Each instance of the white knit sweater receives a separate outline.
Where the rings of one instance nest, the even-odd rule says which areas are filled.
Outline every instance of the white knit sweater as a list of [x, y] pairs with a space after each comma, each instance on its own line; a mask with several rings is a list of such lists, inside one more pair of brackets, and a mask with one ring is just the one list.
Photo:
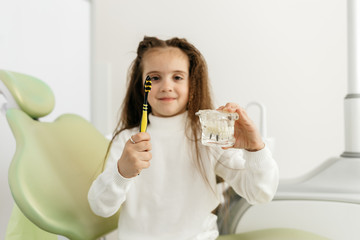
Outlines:
[[121, 206], [118, 228], [118, 234], [119, 240], [206, 240], [212, 240], [217, 238], [218, 234], [216, 223], [216, 216], [211, 213], [219, 203], [221, 194], [216, 188], [215, 174], [221, 176], [241, 196], [252, 204], [261, 203], [271, 201], [276, 191], [279, 177], [277, 164], [273, 159], [270, 152], [266, 147], [258, 152], [250, 152], [243, 150], [223, 150], [217, 147], [206, 147], [201, 145], [201, 152], [205, 159], [204, 164], [209, 182], [207, 183], [196, 168], [192, 157], [194, 151], [193, 144], [185, 135], [185, 124], [187, 117], [187, 112], [170, 118], [164, 118], [156, 117], [150, 114], [149, 118], [150, 122], [147, 131], [151, 135], [152, 153], [151, 167], [143, 170], [139, 176], [128, 179], [121, 176], [117, 169], [117, 161], [120, 157], [125, 143], [132, 135], [137, 133], [139, 129], [124, 130], [113, 144], [104, 172], [99, 175], [90, 188], [88, 198], [92, 210], [98, 215], [108, 217], [116, 213]]

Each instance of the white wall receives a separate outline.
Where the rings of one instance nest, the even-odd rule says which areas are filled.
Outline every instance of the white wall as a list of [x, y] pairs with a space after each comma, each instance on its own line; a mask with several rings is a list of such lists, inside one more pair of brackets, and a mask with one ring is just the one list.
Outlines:
[[[343, 152], [343, 98], [346, 93], [346, 1], [336, 0], [190, 0], [175, 1], [155, 0], [148, 1], [134, 0], [94, 0], [92, 43], [93, 49], [92, 70], [94, 90], [91, 94], [93, 110], [90, 117], [89, 50], [89, 2], [81, 0], [76, 1], [44, 0], [28, 1], [22, 0], [0, 1], [0, 68], [28, 73], [46, 81], [54, 91], [57, 102], [53, 113], [46, 119], [51, 120], [64, 112], [74, 112], [92, 120], [104, 134], [112, 131], [123, 96], [127, 69], [134, 57], [137, 45], [144, 35], [153, 35], [165, 38], [175, 36], [184, 37], [196, 45], [207, 59], [217, 106], [231, 100], [244, 106], [252, 100], [262, 101], [268, 108], [268, 135], [276, 139], [275, 157], [279, 163], [282, 178], [295, 177], [313, 168], [331, 156], [337, 156]], [[2, 115], [0, 121], [0, 155], [1, 183], [6, 180], [7, 161], [16, 147]], [[6, 221], [9, 211], [5, 212], [4, 208], [12, 204], [6, 184], [2, 184], [0, 191], [1, 214], [0, 233], [5, 233]]]
[[1, 11], [0, 18], [0, 52], [0, 68], [3, 69], [21, 72], [34, 76], [46, 82], [54, 92], [56, 101], [56, 105], [54, 111], [46, 119], [51, 120], [66, 112], [76, 113], [90, 120], [90, 85], [89, 81], [90, 77], [90, 6], [88, 2], [83, 0], [67, 0], [63, 1], [57, 0], [37, 0], [33, 1], [19, 0], [9, 0], [0, 2], [0, 7]]
[[[82, 0], [35, 0], [31, 1], [23, 0], [6, 0], [0, 2], [0, 69], [21, 72], [38, 77], [47, 83], [54, 91], [56, 102], [54, 111], [42, 121], [50, 121], [64, 113], [77, 113], [90, 121], [90, 7], [89, 2]], [[0, 239], [4, 239], [8, 220], [12, 209], [13, 202], [7, 182], [7, 171], [12, 157], [15, 151], [15, 141], [8, 126], [4, 115], [0, 114]]]
[[343, 99], [346, 94], [346, 1], [338, 0], [199, 0], [166, 1], [162, 0], [142, 1], [138, 0], [103, 0], [94, 2], [94, 66], [102, 70], [95, 71], [95, 82], [107, 80], [110, 100], [103, 97], [102, 102], [110, 101], [110, 111], [94, 109], [94, 112], [102, 113], [104, 120], [99, 122], [105, 131], [111, 132], [115, 124], [119, 107], [124, 96], [127, 69], [134, 58], [137, 45], [144, 35], [153, 35], [165, 38], [175, 36], [184, 37], [196, 45], [207, 59], [217, 106], [232, 100], [244, 106], [249, 102], [256, 100], [265, 104], [268, 112], [268, 135], [276, 139], [275, 157], [279, 164], [281, 178], [290, 178], [298, 176], [310, 170], [332, 156], [339, 156], [343, 151]]

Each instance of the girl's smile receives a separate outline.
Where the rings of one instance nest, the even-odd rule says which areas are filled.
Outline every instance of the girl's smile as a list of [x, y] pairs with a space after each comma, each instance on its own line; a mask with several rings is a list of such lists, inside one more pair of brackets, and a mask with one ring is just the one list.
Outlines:
[[148, 101], [152, 109], [152, 115], [164, 117], [171, 117], [186, 111], [189, 95], [189, 60], [186, 54], [177, 48], [170, 47], [166, 48], [155, 48], [146, 53], [143, 60], [143, 78], [145, 79], [148, 74], [152, 79], [152, 88], [148, 96]]
[[160, 98], [159, 100], [167, 102], [169, 102], [173, 100], [175, 100], [175, 98]]
[[174, 97], [159, 97], [158, 99], [161, 101], [172, 101], [177, 99]]

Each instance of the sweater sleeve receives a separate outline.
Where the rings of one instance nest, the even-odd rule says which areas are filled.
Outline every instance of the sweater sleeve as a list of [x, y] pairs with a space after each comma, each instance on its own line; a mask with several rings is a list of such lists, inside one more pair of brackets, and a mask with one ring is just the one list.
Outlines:
[[126, 199], [126, 194], [131, 186], [133, 180], [129, 178], [122, 177], [118, 171], [117, 162], [121, 155], [123, 147], [125, 143], [123, 140], [118, 142], [114, 142], [109, 154], [104, 171], [95, 179], [90, 188], [88, 194], [88, 200], [91, 208], [93, 212], [97, 215], [104, 217], [109, 217], [116, 213], [119, 209], [121, 205]]
[[216, 174], [223, 178], [234, 190], [237, 194], [246, 199], [251, 204], [255, 204], [268, 202], [272, 200], [276, 192], [279, 181], [279, 172], [277, 164], [272, 157], [270, 150], [266, 146], [265, 148], [256, 152], [250, 152], [245, 150], [233, 149], [226, 150], [221, 156], [215, 166], [215, 170]]

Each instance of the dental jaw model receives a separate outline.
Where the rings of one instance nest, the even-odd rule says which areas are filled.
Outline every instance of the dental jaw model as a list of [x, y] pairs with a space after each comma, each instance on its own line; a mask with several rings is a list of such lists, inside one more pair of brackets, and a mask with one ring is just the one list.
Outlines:
[[235, 142], [234, 131], [234, 127], [235, 121], [239, 118], [237, 113], [231, 113], [214, 110], [201, 110], [196, 113], [197, 116], [199, 116], [202, 130], [202, 136], [201, 141], [203, 145], [212, 146], [217, 145], [223, 147], [228, 147], [233, 146]]

